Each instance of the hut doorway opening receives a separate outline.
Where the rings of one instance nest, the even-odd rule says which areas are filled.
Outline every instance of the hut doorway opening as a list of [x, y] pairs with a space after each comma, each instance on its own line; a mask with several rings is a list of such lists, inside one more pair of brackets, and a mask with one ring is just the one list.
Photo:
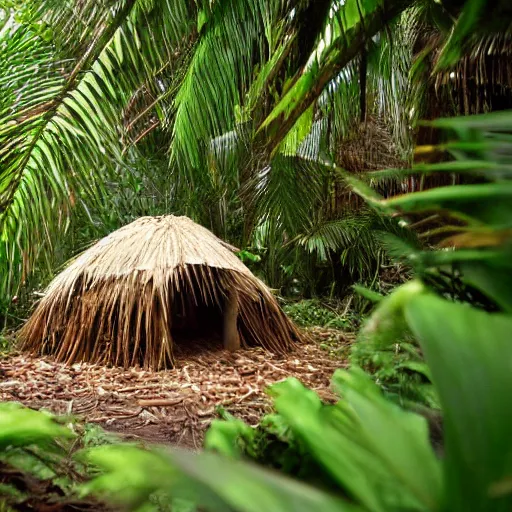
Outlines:
[[[175, 355], [179, 358], [186, 357], [187, 354], [196, 354], [203, 351], [236, 350], [241, 347], [238, 331], [238, 306], [236, 290], [224, 290], [210, 283], [220, 283], [219, 276], [211, 276], [213, 280], [205, 280], [201, 274], [205, 269], [189, 267], [188, 276], [182, 281], [179, 289], [174, 288], [171, 309], [171, 335], [173, 340]], [[208, 269], [208, 273], [217, 273], [212, 269]]]

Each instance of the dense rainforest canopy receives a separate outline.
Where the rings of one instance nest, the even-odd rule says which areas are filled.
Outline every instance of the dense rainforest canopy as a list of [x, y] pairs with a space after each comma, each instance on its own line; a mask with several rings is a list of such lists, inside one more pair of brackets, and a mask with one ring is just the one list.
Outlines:
[[[464, 12], [462, 1], [295, 1], [279, 0], [195, 1], [45, 1], [1, 3], [0, 182], [0, 295], [6, 305], [36, 270], [34, 285], [47, 282], [54, 269], [95, 239], [143, 215], [166, 213], [186, 214], [235, 245], [263, 257], [259, 267], [269, 285], [279, 288], [298, 278], [302, 293], [326, 293], [334, 279], [339, 294], [355, 281], [372, 281], [383, 253], [375, 231], [401, 231], [397, 225], [374, 218], [340, 178], [336, 166], [352, 173], [411, 166], [413, 144], [435, 142], [431, 131], [416, 128], [417, 120], [461, 113], [477, 113], [510, 106], [510, 44], [505, 3], [492, 2], [482, 24], [480, 15], [485, 2], [471, 1]], [[385, 195], [414, 190], [430, 184], [387, 178], [371, 178]]]

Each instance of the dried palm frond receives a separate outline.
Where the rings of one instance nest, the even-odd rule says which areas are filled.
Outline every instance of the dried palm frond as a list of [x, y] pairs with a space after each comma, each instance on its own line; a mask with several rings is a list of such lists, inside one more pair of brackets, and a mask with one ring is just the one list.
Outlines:
[[347, 171], [357, 173], [383, 169], [384, 168], [400, 168], [405, 167], [406, 163], [400, 158], [398, 150], [389, 129], [383, 121], [370, 116], [367, 120], [354, 127], [350, 135], [339, 142], [336, 153], [337, 163]]
[[[238, 313], [237, 328], [242, 346], [259, 345], [275, 352], [286, 352], [301, 335], [285, 315], [268, 289], [233, 253], [236, 249], [214, 236], [210, 231], [187, 218], [170, 216], [143, 217], [105, 237], [73, 261], [50, 285], [45, 296], [19, 334], [24, 349], [36, 354], [52, 354], [59, 361], [69, 363], [83, 361], [128, 367], [139, 364], [145, 368], [160, 369], [173, 365], [173, 328], [179, 320], [194, 312], [201, 314], [200, 306], [213, 308], [222, 313], [231, 297], [236, 297]], [[206, 322], [208, 318], [198, 318], [199, 322]]]
[[[336, 160], [338, 165], [347, 171], [356, 174], [362, 174], [387, 168], [400, 169], [407, 166], [407, 162], [400, 158], [398, 149], [388, 128], [385, 123], [369, 115], [367, 120], [354, 127], [350, 135], [339, 142], [336, 149]], [[335, 180], [330, 215], [335, 217], [349, 210], [359, 210], [365, 206], [365, 201], [352, 190], [341, 177]], [[390, 178], [386, 183], [381, 184], [381, 188], [385, 188], [388, 195], [393, 195], [400, 188], [401, 184]], [[372, 184], [377, 187], [377, 182]]]
[[[455, 65], [440, 71], [434, 75], [435, 97], [446, 96], [445, 102], [453, 108], [457, 113], [466, 115], [510, 108], [512, 104], [512, 66], [511, 62], [512, 50], [512, 31], [489, 34], [474, 38]], [[440, 52], [437, 53], [435, 62], [437, 62]]]

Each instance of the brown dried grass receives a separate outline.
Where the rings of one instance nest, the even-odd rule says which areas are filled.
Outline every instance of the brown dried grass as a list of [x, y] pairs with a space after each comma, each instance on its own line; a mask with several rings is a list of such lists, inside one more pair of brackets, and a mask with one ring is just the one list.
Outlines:
[[[456, 113], [466, 115], [483, 113], [493, 110], [501, 110], [510, 107], [511, 102], [512, 74], [512, 33], [510, 29], [506, 31], [483, 35], [476, 34], [465, 49], [457, 64], [433, 75], [433, 81], [434, 93], [430, 95], [433, 102], [441, 102], [441, 106], [445, 106], [445, 111], [441, 111], [440, 115], [444, 115]], [[437, 63], [442, 46], [440, 44], [433, 63]]]
[[347, 171], [356, 174], [379, 170], [389, 168], [402, 168], [407, 165], [400, 157], [396, 144], [390, 131], [383, 121], [369, 115], [367, 120], [354, 126], [350, 135], [340, 141], [337, 147], [336, 156], [337, 164]]
[[[338, 142], [336, 150], [336, 163], [345, 170], [355, 175], [359, 175], [383, 169], [398, 169], [406, 167], [407, 163], [400, 158], [397, 147], [389, 130], [383, 121], [368, 115], [367, 120], [354, 126], [350, 134]], [[329, 217], [336, 218], [348, 211], [357, 211], [367, 207], [366, 201], [353, 191], [342, 176], [335, 177], [332, 189], [332, 195], [328, 210]], [[385, 191], [387, 196], [402, 192], [400, 180], [393, 179], [387, 179], [381, 186], [379, 192]], [[377, 186], [374, 182], [371, 186]]]
[[302, 336], [282, 311], [272, 293], [233, 253], [236, 249], [217, 238], [205, 228], [184, 217], [143, 217], [104, 238], [73, 261], [52, 283], [31, 317], [18, 333], [22, 349], [36, 355], [53, 355], [58, 361], [70, 364], [81, 361], [99, 364], [128, 367], [137, 365], [155, 370], [174, 366], [172, 328], [177, 312], [186, 315], [194, 305], [214, 306], [222, 310], [227, 295], [234, 289], [237, 293], [239, 306], [238, 329], [243, 347], [258, 345], [278, 353], [288, 351]]

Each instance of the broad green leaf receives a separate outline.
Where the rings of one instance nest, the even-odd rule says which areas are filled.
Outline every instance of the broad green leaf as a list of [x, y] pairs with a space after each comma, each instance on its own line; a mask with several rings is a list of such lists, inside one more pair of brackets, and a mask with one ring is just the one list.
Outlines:
[[421, 374], [425, 376], [428, 380], [432, 381], [432, 375], [430, 369], [426, 363], [417, 361], [408, 361], [397, 365], [397, 368], [404, 368]]
[[512, 277], [510, 261], [511, 256], [510, 253], [504, 253], [501, 259], [484, 259], [480, 262], [476, 261], [469, 262], [461, 262], [460, 268], [465, 281], [481, 291], [496, 302], [505, 312], [512, 313]]
[[56, 440], [61, 439], [66, 439], [74, 437], [73, 432], [68, 428], [56, 422], [50, 415], [24, 407], [20, 404], [12, 402], [5, 402], [0, 404], [0, 449], [5, 449], [10, 446], [17, 447], [28, 446], [34, 444], [47, 445]]
[[417, 269], [421, 271], [429, 268], [455, 267], [461, 272], [465, 283], [473, 286], [498, 304], [504, 311], [512, 312], [512, 277], [510, 272], [511, 251], [507, 244], [500, 251], [498, 247], [492, 248], [447, 250], [415, 253], [415, 264]]
[[[285, 420], [294, 434], [305, 443], [311, 453], [332, 477], [358, 503], [372, 511], [400, 509], [427, 510], [438, 502], [440, 490], [440, 471], [428, 442], [427, 428], [424, 419], [406, 412], [383, 398], [378, 389], [366, 376], [354, 372], [349, 374], [339, 372], [334, 382], [343, 388], [344, 399], [335, 406], [324, 406], [315, 393], [305, 388], [296, 379], [289, 379], [272, 387], [276, 410]], [[391, 456], [391, 450], [404, 450], [403, 454]], [[377, 435], [375, 428], [383, 431]]]
[[116, 446], [97, 447], [81, 454], [87, 462], [100, 468], [104, 473], [82, 486], [82, 494], [92, 494], [105, 497], [114, 503], [126, 506], [132, 511], [143, 505], [153, 493], [162, 490], [177, 498], [194, 501], [208, 510], [231, 510], [243, 512], [258, 512], [265, 510], [284, 512], [308, 511], [356, 512], [360, 509], [324, 492], [253, 465], [207, 453], [197, 454], [178, 450], [153, 452], [130, 446]]
[[407, 326], [403, 314], [403, 309], [405, 304], [415, 296], [423, 292], [425, 289], [424, 285], [417, 279], [397, 288], [383, 300], [378, 303], [373, 313], [365, 322], [359, 334], [362, 343], [367, 338], [379, 337], [380, 341], [384, 344], [397, 342], [402, 339]]
[[360, 285], [354, 285], [353, 288], [355, 292], [363, 297], [368, 300], [374, 303], [378, 303], [382, 301], [385, 297], [383, 295], [370, 289]]
[[214, 420], [206, 433], [205, 437], [204, 448], [208, 450], [214, 451], [226, 457], [239, 458], [242, 452], [238, 443], [248, 440], [250, 441], [254, 436], [254, 429], [249, 426], [240, 420], [233, 418], [228, 420]]
[[93, 495], [107, 500], [111, 503], [124, 506], [131, 510], [136, 510], [147, 502], [152, 494], [158, 491], [171, 489], [172, 483], [180, 479], [178, 474], [162, 455], [154, 451], [148, 451], [132, 445], [125, 444], [121, 445], [100, 446], [80, 452], [76, 455], [77, 459], [101, 470], [100, 475], [83, 484], [79, 489], [82, 496]]
[[441, 501], [442, 489], [442, 476], [440, 463], [436, 458], [429, 442], [428, 426], [424, 417], [404, 411], [399, 407], [391, 403], [377, 392], [375, 384], [365, 375], [338, 370], [333, 377], [333, 383], [359, 420], [359, 434], [365, 441], [375, 457], [379, 457], [390, 473], [403, 487], [403, 493], [411, 493], [426, 510], [435, 509]]
[[202, 505], [209, 509], [209, 495], [215, 495], [233, 510], [241, 512], [259, 512], [263, 510], [281, 512], [362, 512], [362, 509], [324, 491], [285, 477], [274, 471], [266, 470], [251, 464], [224, 458], [208, 453], [198, 454], [176, 451], [169, 454], [169, 459], [173, 465], [188, 477], [198, 491]]
[[441, 118], [430, 121], [422, 121], [422, 125], [435, 127], [443, 129], [451, 129], [456, 131], [460, 134], [464, 134], [470, 129], [483, 131], [496, 132], [502, 131], [506, 133], [510, 130], [510, 126], [512, 114], [509, 110], [504, 111], [497, 111], [484, 114], [468, 116], [457, 116], [445, 118]]
[[506, 315], [486, 313], [466, 305], [451, 303], [438, 297], [425, 295], [413, 297], [406, 307], [406, 317], [412, 330], [419, 340], [432, 373], [433, 381], [438, 391], [444, 413], [445, 447], [445, 491], [446, 511], [509, 511], [512, 506], [512, 489], [507, 484], [512, 474], [512, 408], [510, 404], [510, 391], [512, 387], [512, 318]]
[[501, 182], [475, 185], [460, 185], [436, 188], [428, 191], [412, 193], [387, 200], [383, 202], [386, 206], [407, 212], [423, 211], [444, 209], [461, 214], [466, 218], [472, 219], [476, 222], [482, 222], [498, 227], [512, 227], [512, 182]]
[[430, 164], [414, 164], [410, 170], [398, 169], [388, 169], [381, 171], [370, 172], [367, 178], [373, 178], [375, 179], [400, 176], [406, 176], [412, 174], [423, 173], [427, 174], [436, 173], [462, 173], [466, 172], [474, 174], [479, 174], [487, 177], [491, 177], [495, 174], [503, 175], [512, 173], [512, 166], [508, 165], [498, 164], [494, 162], [483, 160], [460, 160]]

